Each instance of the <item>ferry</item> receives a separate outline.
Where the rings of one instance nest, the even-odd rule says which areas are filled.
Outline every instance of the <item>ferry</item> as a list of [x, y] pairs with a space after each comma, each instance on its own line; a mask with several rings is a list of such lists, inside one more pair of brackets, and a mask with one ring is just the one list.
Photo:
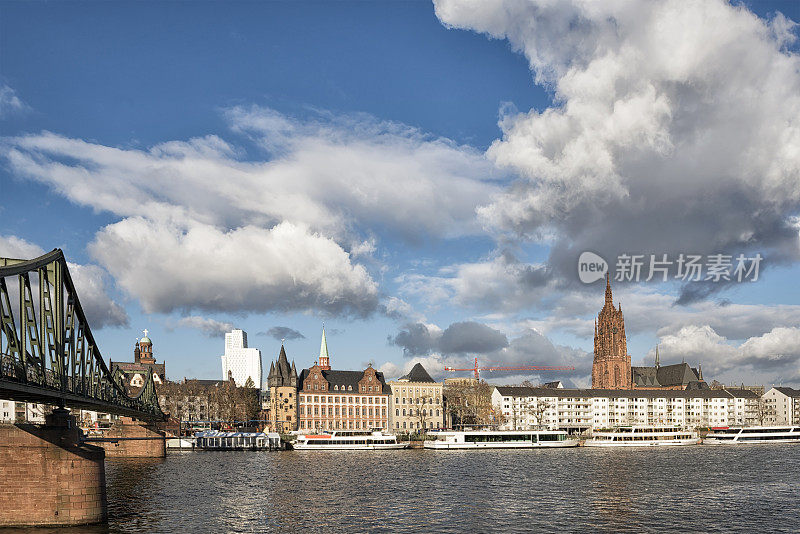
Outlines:
[[583, 446], [590, 447], [643, 447], [696, 445], [701, 442], [697, 432], [672, 427], [638, 426], [624, 426], [615, 428], [609, 431], [597, 431], [593, 432], [592, 438], [586, 440]]
[[713, 427], [703, 440], [703, 444], [720, 444], [743, 443], [749, 444], [758, 443], [800, 443], [800, 426], [760, 426], [756, 427]]
[[577, 447], [579, 443], [578, 439], [571, 438], [565, 431], [499, 431], [488, 430], [484, 431], [444, 431], [436, 432], [436, 439], [424, 441], [424, 448], [429, 449], [501, 449]]
[[300, 450], [370, 450], [403, 449], [408, 445], [404, 443], [398, 443], [395, 435], [386, 433], [380, 430], [343, 430], [320, 434], [300, 434], [292, 445], [293, 449]]

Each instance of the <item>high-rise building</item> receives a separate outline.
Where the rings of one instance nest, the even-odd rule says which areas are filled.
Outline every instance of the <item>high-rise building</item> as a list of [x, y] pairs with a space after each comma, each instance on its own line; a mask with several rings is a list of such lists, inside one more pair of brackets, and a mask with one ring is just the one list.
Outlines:
[[222, 379], [226, 380], [230, 377], [234, 379], [237, 386], [241, 387], [246, 385], [249, 378], [252, 382], [252, 387], [261, 389], [263, 387], [261, 353], [259, 349], [248, 347], [246, 332], [240, 329], [235, 329], [225, 335], [225, 354], [221, 355], [222, 369]]

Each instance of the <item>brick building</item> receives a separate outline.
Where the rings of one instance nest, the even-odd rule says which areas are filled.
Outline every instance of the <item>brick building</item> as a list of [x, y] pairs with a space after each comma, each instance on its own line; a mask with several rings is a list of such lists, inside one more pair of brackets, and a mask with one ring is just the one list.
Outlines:
[[388, 428], [388, 412], [391, 389], [385, 382], [383, 374], [375, 370], [371, 365], [362, 371], [352, 371], [332, 370], [324, 330], [318, 362], [309, 369], [303, 369], [298, 378], [298, 430], [307, 432], [321, 430]]
[[703, 381], [701, 367], [693, 368], [685, 363], [661, 366], [656, 349], [655, 366], [631, 366], [631, 357], [627, 352], [627, 343], [623, 313], [620, 304], [614, 308], [610, 279], [607, 275], [604, 306], [599, 313], [595, 324], [594, 345], [594, 358], [592, 372], [592, 389], [632, 389], [636, 390], [667, 389], [672, 390], [707, 389], [708, 385]]

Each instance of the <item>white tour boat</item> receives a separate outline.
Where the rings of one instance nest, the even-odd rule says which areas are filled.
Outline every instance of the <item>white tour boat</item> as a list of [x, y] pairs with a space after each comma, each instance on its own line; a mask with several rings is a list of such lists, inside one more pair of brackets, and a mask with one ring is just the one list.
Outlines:
[[591, 438], [584, 441], [584, 446], [591, 447], [639, 447], [696, 445], [701, 441], [696, 432], [672, 427], [640, 426], [624, 426], [608, 431], [594, 431]]
[[490, 449], [575, 447], [579, 445], [579, 440], [572, 438], [564, 431], [549, 431], [545, 430], [535, 431], [501, 431], [487, 430], [485, 431], [441, 431], [435, 433], [437, 439], [424, 441], [424, 448], [429, 449]]
[[720, 427], [712, 428], [703, 440], [703, 444], [719, 444], [742, 443], [750, 444], [757, 443], [800, 443], [800, 426], [760, 426], [758, 427]]
[[300, 434], [292, 445], [295, 450], [369, 450], [402, 449], [408, 446], [404, 443], [398, 443], [395, 435], [379, 431], [362, 430], [339, 430], [320, 434]]

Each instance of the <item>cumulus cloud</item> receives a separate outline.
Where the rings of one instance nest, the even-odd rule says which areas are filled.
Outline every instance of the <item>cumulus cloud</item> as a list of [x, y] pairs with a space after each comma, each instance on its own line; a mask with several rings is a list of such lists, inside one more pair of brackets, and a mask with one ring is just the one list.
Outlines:
[[[491, 145], [487, 155], [498, 165], [516, 172], [521, 179], [478, 210], [489, 227], [528, 239], [552, 241], [549, 265], [563, 279], [575, 282], [574, 270], [579, 253], [593, 249], [609, 260], [623, 253], [712, 253], [762, 252], [770, 262], [795, 262], [800, 256], [797, 231], [791, 219], [800, 209], [800, 55], [785, 48], [794, 38], [795, 24], [781, 16], [766, 22], [743, 8], [722, 1], [610, 2], [595, 3], [500, 0], [481, 1], [435, 0], [436, 15], [449, 27], [474, 30], [508, 42], [528, 59], [536, 83], [552, 89], [555, 104], [541, 111], [505, 112], [499, 122], [504, 136]], [[706, 298], [708, 291], [687, 295], [683, 302]]]
[[[702, 363], [704, 376], [708, 380], [716, 378], [726, 381], [740, 380], [744, 375], [749, 380], [770, 383], [796, 383], [800, 373], [800, 328], [777, 327], [760, 336], [753, 337], [738, 345], [731, 342], [708, 325], [692, 325], [681, 328], [676, 334], [662, 336], [659, 349], [662, 360], [682, 358], [693, 364]], [[655, 356], [651, 350], [649, 358]]]
[[[91, 328], [98, 329], [108, 326], [113, 327], [129, 326], [129, 318], [125, 309], [112, 299], [108, 293], [107, 281], [108, 275], [103, 269], [95, 265], [84, 265], [67, 262], [69, 271], [78, 294], [78, 298]], [[30, 259], [40, 256], [46, 252], [35, 244], [13, 235], [5, 236], [0, 235], [0, 257], [19, 259]]]
[[398, 334], [389, 337], [390, 343], [402, 347], [405, 355], [410, 356], [439, 352], [446, 354], [488, 353], [508, 346], [508, 340], [504, 333], [487, 325], [470, 321], [453, 323], [444, 330], [433, 324], [415, 323], [407, 324]]
[[[146, 312], [197, 309], [211, 311], [296, 311], [317, 310], [330, 315], [365, 316], [379, 309], [376, 284], [358, 258], [368, 259], [377, 249], [376, 235], [362, 235], [365, 227], [415, 239], [461, 235], [479, 232], [474, 207], [498, 189], [492, 180], [492, 166], [481, 153], [401, 124], [382, 122], [365, 115], [341, 116], [326, 114], [301, 121], [262, 107], [233, 108], [224, 113], [234, 131], [246, 135], [266, 150], [265, 159], [244, 162], [242, 149], [214, 136], [162, 143], [145, 150], [109, 147], [47, 132], [2, 140], [0, 151], [14, 173], [47, 184], [71, 201], [117, 215], [122, 219], [101, 229], [88, 249], [94, 258], [116, 277], [119, 286], [140, 301]], [[388, 300], [387, 313], [401, 313], [401, 304]]]
[[226, 231], [204, 224], [171, 225], [141, 217], [130, 217], [101, 229], [89, 247], [91, 254], [116, 277], [119, 286], [138, 298], [146, 312], [168, 312], [178, 309], [202, 309], [210, 311], [288, 311], [314, 309], [322, 313], [364, 316], [375, 310], [378, 301], [377, 287], [364, 267], [352, 264], [348, 254], [332, 240], [287, 222], [268, 229], [248, 226]]
[[179, 327], [196, 329], [201, 331], [206, 337], [213, 338], [217, 338], [222, 336], [226, 333], [231, 331], [234, 327], [233, 323], [219, 321], [214, 319], [198, 316], [183, 317], [175, 323]]
[[259, 332], [258, 335], [266, 335], [278, 340], [288, 339], [287, 340], [305, 339], [305, 336], [297, 330], [283, 326], [273, 326], [265, 332]]
[[436, 274], [430, 275], [411, 273], [396, 277], [402, 293], [417, 296], [431, 306], [444, 302], [454, 302], [463, 307], [498, 313], [513, 313], [537, 303], [543, 298], [551, 294], [557, 283], [546, 264], [529, 264], [521, 261], [512, 253], [507, 251], [485, 260], [451, 265], [441, 268]]

